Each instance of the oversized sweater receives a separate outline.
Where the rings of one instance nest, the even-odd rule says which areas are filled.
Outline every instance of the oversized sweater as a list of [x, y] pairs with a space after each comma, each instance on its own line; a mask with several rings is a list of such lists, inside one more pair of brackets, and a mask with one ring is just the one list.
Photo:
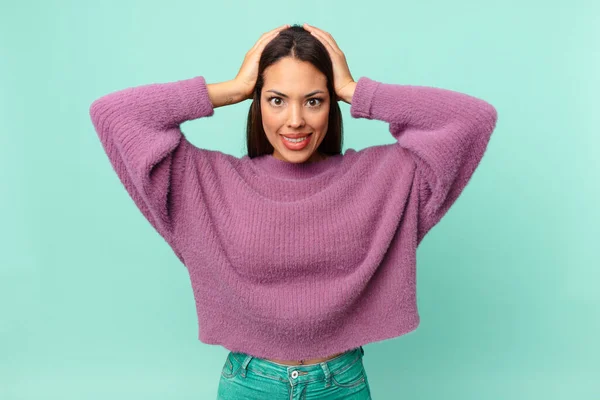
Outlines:
[[[168, 244], [189, 273], [198, 319], [198, 340], [257, 357], [294, 360], [322, 357], [374, 342], [413, 332], [419, 323], [416, 294], [416, 248], [426, 234], [444, 216], [469, 181], [484, 154], [498, 117], [495, 108], [486, 101], [458, 92], [440, 88], [382, 83], [362, 76], [358, 81], [350, 106], [351, 117], [386, 121], [395, 143], [376, 145], [356, 151], [352, 149], [313, 163], [288, 163], [270, 155], [237, 157], [191, 144], [179, 127], [184, 121], [214, 116], [204, 76], [174, 82], [149, 84], [112, 92], [94, 101], [90, 108], [91, 120], [113, 168], [137, 207]], [[369, 130], [350, 134], [372, 136]]]

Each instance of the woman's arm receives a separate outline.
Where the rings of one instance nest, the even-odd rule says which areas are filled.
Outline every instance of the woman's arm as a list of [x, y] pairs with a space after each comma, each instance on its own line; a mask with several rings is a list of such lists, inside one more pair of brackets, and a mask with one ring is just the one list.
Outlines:
[[361, 77], [352, 93], [351, 100], [351, 115], [356, 118], [365, 118], [385, 121], [389, 123], [389, 129], [399, 145], [411, 154], [417, 166], [416, 179], [420, 201], [418, 242], [441, 219], [458, 197], [470, 179], [483, 156], [497, 121], [497, 111], [492, 105], [481, 99], [462, 93], [434, 87], [388, 84]]
[[209, 97], [214, 108], [239, 103], [247, 98], [247, 94], [240, 90], [240, 85], [236, 81], [232, 80], [224, 82], [211, 84], [207, 85]]
[[239, 102], [252, 97], [257, 77], [259, 59], [264, 48], [281, 30], [290, 25], [284, 25], [262, 35], [254, 46], [247, 53], [235, 79], [221, 83], [207, 84], [203, 76], [167, 83], [158, 83], [129, 88], [106, 95], [93, 102], [89, 111], [93, 124], [114, 169], [135, 203], [149, 222], [171, 246], [183, 263], [182, 257], [175, 244], [179, 225], [184, 223], [183, 207], [186, 196], [194, 196], [187, 186], [197, 183], [198, 173], [197, 163], [208, 162], [209, 156], [233, 157], [220, 152], [209, 151], [193, 146], [180, 131], [180, 124], [186, 121], [214, 115], [214, 108]]
[[[108, 94], [94, 101], [91, 105], [89, 111], [92, 122], [110, 162], [127, 191], [145, 217], [169, 244], [173, 247], [177, 225], [177, 221], [181, 221], [181, 201], [187, 176], [192, 174], [190, 151], [201, 151], [190, 143], [181, 132], [180, 124], [186, 121], [214, 115], [214, 111], [205, 80], [202, 76], [190, 79], [166, 83], [158, 83], [129, 88]], [[222, 86], [215, 86], [212, 92], [218, 103], [223, 96]]]

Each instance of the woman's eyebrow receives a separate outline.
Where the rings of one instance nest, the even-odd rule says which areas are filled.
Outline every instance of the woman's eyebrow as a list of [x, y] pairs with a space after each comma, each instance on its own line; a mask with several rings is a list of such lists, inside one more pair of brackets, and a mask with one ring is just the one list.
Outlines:
[[[312, 96], [318, 93], [325, 93], [325, 92], [321, 90], [318, 90], [314, 91], [305, 95], [304, 97], [307, 98]], [[265, 92], [272, 92], [277, 94], [282, 97], [287, 98], [288, 96], [280, 92], [270, 89], [272, 90], [268, 90]]]

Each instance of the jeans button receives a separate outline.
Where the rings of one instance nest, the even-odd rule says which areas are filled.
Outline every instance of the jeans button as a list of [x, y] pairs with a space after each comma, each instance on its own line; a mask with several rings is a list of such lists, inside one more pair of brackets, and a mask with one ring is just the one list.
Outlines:
[[298, 371], [293, 371], [291, 375], [294, 379], [298, 377]]

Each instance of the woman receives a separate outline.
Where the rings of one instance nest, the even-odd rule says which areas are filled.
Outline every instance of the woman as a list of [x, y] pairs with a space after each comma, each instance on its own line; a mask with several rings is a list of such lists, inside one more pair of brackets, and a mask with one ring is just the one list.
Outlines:
[[[202, 76], [175, 82], [145, 85], [111, 93], [95, 101], [90, 108], [91, 118], [112, 166], [139, 209], [188, 269], [196, 302], [201, 342], [218, 344], [230, 350], [222, 367], [218, 399], [371, 399], [370, 389], [362, 361], [364, 344], [404, 335], [420, 324], [416, 303], [416, 248], [429, 230], [442, 218], [470, 180], [485, 151], [498, 116], [494, 107], [480, 99], [446, 89], [381, 83], [364, 77], [354, 82], [343, 53], [329, 33], [306, 24], [302, 27], [286, 25], [264, 34], [248, 52], [237, 76], [231, 81], [208, 84]], [[215, 108], [252, 98], [247, 124], [247, 154], [241, 158], [191, 145], [179, 127], [185, 121], [214, 115]], [[351, 116], [386, 121], [396, 143], [342, 151], [342, 120], [337, 100], [351, 104]]]

